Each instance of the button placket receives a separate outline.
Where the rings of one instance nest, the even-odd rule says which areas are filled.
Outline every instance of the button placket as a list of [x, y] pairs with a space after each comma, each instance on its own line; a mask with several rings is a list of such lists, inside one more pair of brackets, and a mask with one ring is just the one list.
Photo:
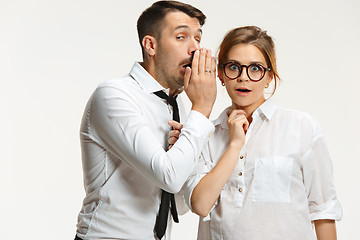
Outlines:
[[243, 205], [245, 188], [244, 169], [245, 160], [245, 156], [246, 156], [244, 151], [241, 151], [239, 156], [239, 160], [237, 165], [236, 174], [236, 189], [234, 195], [235, 193], [235, 206], [238, 207], [242, 207]]
[[235, 195], [236, 196], [235, 199], [235, 205], [238, 207], [242, 207], [244, 199], [244, 192], [245, 188], [244, 190], [245, 184], [244, 186], [244, 181], [243, 177], [237, 177], [242, 179], [238, 179], [236, 188], [237, 187]]
[[244, 188], [240, 187], [238, 187], [234, 193], [235, 199], [234, 198], [234, 203], [236, 207], [241, 207], [243, 206], [244, 198]]
[[245, 161], [245, 153], [242, 151], [241, 151], [239, 156], [239, 160], [237, 166], [237, 178], [239, 183], [239, 181], [243, 184], [244, 179], [243, 178], [244, 167]]

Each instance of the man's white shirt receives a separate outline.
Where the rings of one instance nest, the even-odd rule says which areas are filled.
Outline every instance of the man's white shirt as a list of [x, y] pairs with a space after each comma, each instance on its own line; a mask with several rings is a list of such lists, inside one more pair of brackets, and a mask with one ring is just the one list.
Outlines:
[[[212, 122], [200, 113], [195, 111], [190, 112], [177, 142], [170, 150], [166, 152], [169, 127], [168, 122], [172, 117], [172, 107], [152, 93], [161, 90], [166, 91], [139, 63], [135, 63], [129, 75], [101, 83], [92, 95], [86, 107], [83, 117], [80, 132], [85, 190], [86, 194], [81, 211], [78, 216], [77, 235], [84, 239], [154, 239], [153, 231], [160, 203], [161, 189], [175, 194], [179, 191], [196, 164], [202, 147], [214, 130]], [[163, 239], [170, 239], [171, 222], [170, 223]]]

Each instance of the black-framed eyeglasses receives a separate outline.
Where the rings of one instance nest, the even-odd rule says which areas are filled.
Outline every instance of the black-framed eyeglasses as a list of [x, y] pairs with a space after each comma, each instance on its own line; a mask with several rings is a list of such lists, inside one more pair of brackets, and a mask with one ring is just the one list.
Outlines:
[[269, 67], [267, 68], [261, 65], [262, 64], [255, 63], [248, 65], [242, 65], [239, 63], [235, 61], [231, 61], [222, 65], [224, 72], [226, 76], [227, 77], [232, 80], [236, 79], [241, 75], [243, 67], [245, 67], [248, 78], [252, 81], [260, 81], [265, 76], [266, 72], [266, 71], [270, 71], [272, 69]]

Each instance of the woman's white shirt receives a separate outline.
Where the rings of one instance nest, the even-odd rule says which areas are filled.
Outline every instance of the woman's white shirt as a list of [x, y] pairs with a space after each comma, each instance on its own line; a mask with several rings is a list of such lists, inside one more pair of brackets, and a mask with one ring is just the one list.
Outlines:
[[[265, 240], [292, 239], [297, 240], [316, 239], [311, 221], [319, 219], [329, 219], [340, 220], [342, 215], [341, 207], [337, 199], [333, 183], [331, 159], [319, 124], [308, 114], [301, 112], [278, 107], [272, 100], [267, 100], [253, 114], [253, 120], [246, 134], [245, 144], [240, 153], [238, 162], [230, 178], [222, 190], [218, 199], [208, 217], [199, 221], [198, 239], [203, 240], [207, 239], [248, 240], [258, 239]], [[187, 181], [183, 188], [187, 203], [191, 209], [191, 193], [198, 183], [217, 163], [229, 145], [230, 140], [227, 124], [227, 110], [226, 108], [214, 122], [215, 130], [209, 141], [204, 147], [200, 158], [192, 174]]]

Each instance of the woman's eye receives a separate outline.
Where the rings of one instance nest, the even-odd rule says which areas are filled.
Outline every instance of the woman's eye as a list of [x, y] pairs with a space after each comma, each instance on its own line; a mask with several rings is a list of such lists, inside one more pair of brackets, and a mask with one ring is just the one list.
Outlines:
[[235, 64], [233, 64], [229, 66], [229, 69], [233, 71], [238, 71], [239, 69], [239, 67]]
[[182, 36], [177, 36], [177, 39], [180, 40], [184, 39], [186, 37]]
[[252, 65], [250, 69], [251, 71], [256, 72], [261, 70], [259, 66], [256, 65]]

